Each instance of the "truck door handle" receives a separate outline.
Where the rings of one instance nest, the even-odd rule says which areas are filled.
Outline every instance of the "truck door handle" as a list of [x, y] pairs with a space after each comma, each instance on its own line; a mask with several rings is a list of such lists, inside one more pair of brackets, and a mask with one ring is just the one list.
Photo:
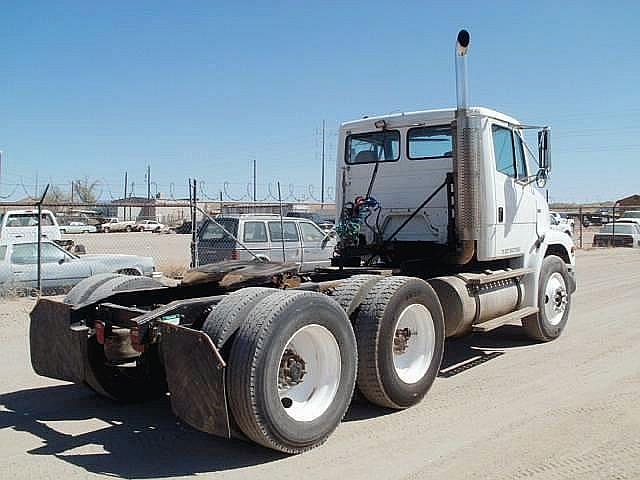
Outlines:
[[498, 207], [498, 222], [501, 223], [503, 222], [504, 218], [504, 211], [503, 207]]

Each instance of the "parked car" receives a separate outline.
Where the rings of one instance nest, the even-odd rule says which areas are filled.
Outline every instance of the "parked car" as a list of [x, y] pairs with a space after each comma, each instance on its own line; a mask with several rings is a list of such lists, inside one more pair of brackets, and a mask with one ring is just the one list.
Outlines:
[[[0, 213], [0, 242], [24, 241], [31, 240], [37, 240], [38, 222], [38, 211], [35, 209], [31, 210], [10, 210], [3, 214]], [[55, 241], [61, 240], [61, 234], [58, 223], [54, 214], [48, 210], [41, 210], [41, 234], [42, 238]]]
[[86, 224], [81, 222], [71, 222], [67, 225], [60, 225], [60, 230], [62, 234], [87, 233], [94, 233], [97, 231], [95, 226]]
[[165, 229], [165, 225], [153, 220], [144, 220], [138, 221], [135, 225], [134, 230], [141, 232], [146, 231], [156, 232], [156, 233], [161, 231]]
[[550, 213], [550, 225], [553, 230], [560, 231], [565, 233], [572, 238], [573, 232], [572, 226], [568, 223], [558, 221], [558, 217], [552, 213]]
[[620, 217], [619, 221], [626, 221], [635, 223], [640, 225], [640, 211], [625, 211], [621, 217]]
[[[282, 223], [284, 230], [284, 260], [283, 256], [281, 220], [279, 216], [268, 214], [242, 214], [215, 218], [216, 222], [229, 232], [260, 258], [270, 261], [280, 262], [284, 261], [298, 263], [300, 271], [313, 271], [316, 267], [330, 266], [336, 240], [310, 220], [302, 218], [284, 217]], [[218, 225], [210, 220], [206, 220], [198, 234], [198, 259], [200, 265], [231, 259], [250, 260], [254, 257], [241, 246]]]
[[112, 217], [111, 218], [107, 218], [105, 222], [100, 225], [99, 231], [104, 233], [124, 231], [129, 232], [133, 231], [136, 225], [134, 221], [120, 221], [118, 218]]
[[551, 211], [550, 210], [550, 215], [555, 218], [559, 225], [560, 224], [568, 224], [573, 232], [574, 227], [575, 223], [574, 219], [569, 216], [568, 214]]
[[[42, 241], [41, 246], [41, 276], [43, 289], [63, 289], [71, 287], [83, 279], [95, 274], [112, 272], [133, 275], [140, 275], [151, 276], [156, 269], [152, 258], [132, 255], [100, 254], [77, 256], [62, 248], [52, 241]], [[0, 245], [0, 290], [10, 287], [33, 288], [37, 287], [37, 267], [38, 249], [37, 242], [15, 242]]]
[[594, 235], [593, 244], [594, 247], [614, 246], [633, 247], [640, 247], [640, 225], [634, 222], [622, 221], [614, 223], [616, 224], [610, 223], [602, 226], [600, 232]]

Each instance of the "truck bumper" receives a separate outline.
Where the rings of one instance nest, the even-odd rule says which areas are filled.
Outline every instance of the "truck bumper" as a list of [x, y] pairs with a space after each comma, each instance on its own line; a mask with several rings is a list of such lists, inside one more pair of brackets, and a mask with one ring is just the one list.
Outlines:
[[[219, 352], [205, 333], [159, 320], [161, 360], [164, 364], [173, 412], [186, 423], [199, 430], [222, 437], [243, 437], [229, 416], [225, 381], [226, 366]], [[40, 299], [31, 313], [29, 338], [32, 367], [38, 375], [71, 382], [88, 384], [97, 393], [109, 397], [96, 378], [88, 359], [88, 341], [92, 333], [88, 327], [80, 323], [73, 323], [73, 308], [69, 305], [49, 299]]]

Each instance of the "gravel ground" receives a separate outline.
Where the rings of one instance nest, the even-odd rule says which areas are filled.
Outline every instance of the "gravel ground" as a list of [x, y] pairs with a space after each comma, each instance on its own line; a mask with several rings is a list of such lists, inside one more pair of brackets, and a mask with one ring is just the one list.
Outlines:
[[88, 254], [129, 254], [152, 257], [155, 262], [157, 270], [161, 271], [169, 275], [173, 272], [182, 271], [189, 266], [191, 256], [190, 249], [191, 235], [166, 233], [136, 232], [121, 232], [115, 233], [74, 234], [62, 236], [66, 239], [71, 239], [77, 244], [84, 245]]
[[443, 370], [426, 399], [420, 405], [401, 412], [392, 412], [365, 405], [353, 406], [344, 422], [325, 445], [301, 456], [287, 457], [250, 444], [219, 439], [195, 431], [177, 422], [166, 400], [135, 406], [119, 405], [97, 397], [85, 388], [36, 376], [29, 366], [27, 332], [32, 300], [4, 301], [0, 309], [0, 478], [72, 479], [103, 476], [131, 478], [173, 478], [197, 474], [230, 478], [277, 478], [414, 479], [431, 478], [454, 479], [568, 479], [585, 478], [640, 479], [640, 330], [639, 326], [640, 250], [615, 249], [579, 252], [578, 287], [569, 324], [563, 336], [555, 342], [539, 345], [526, 340], [516, 326], [504, 326], [490, 333], [447, 342]]

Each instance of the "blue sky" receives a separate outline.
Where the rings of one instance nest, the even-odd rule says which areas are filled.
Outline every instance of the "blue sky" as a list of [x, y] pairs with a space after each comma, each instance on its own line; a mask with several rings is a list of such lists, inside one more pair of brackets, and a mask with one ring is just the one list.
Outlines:
[[461, 26], [471, 31], [470, 76], [471, 103], [504, 111], [528, 123], [549, 123], [553, 129], [553, 170], [550, 191], [551, 200], [600, 201], [640, 192], [640, 135], [639, 50], [635, 35], [640, 14], [639, 2], [245, 2], [71, 1], [41, 2], [1, 1], [0, 54], [0, 150], [6, 151], [0, 195], [19, 197], [34, 190], [35, 180], [67, 186], [72, 179], [87, 176], [102, 181], [103, 198], [120, 197], [125, 169], [138, 195], [146, 194], [144, 176], [147, 163], [152, 167], [152, 178], [161, 192], [183, 195], [188, 176], [204, 180], [204, 193], [215, 197], [224, 187], [232, 198], [246, 195], [252, 158], [258, 162], [259, 197], [267, 194], [267, 183], [293, 184], [299, 198], [309, 194], [307, 185], [314, 184], [313, 194], [319, 198], [320, 170], [318, 130], [324, 118], [328, 129], [327, 184], [334, 184], [336, 130], [338, 122], [373, 114], [451, 106], [455, 104], [453, 42]]

